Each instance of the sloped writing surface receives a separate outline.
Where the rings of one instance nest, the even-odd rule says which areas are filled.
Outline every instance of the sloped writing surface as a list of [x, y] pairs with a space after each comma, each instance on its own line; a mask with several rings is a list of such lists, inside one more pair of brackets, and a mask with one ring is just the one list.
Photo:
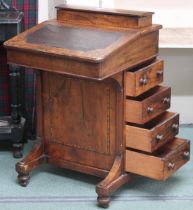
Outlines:
[[34, 44], [47, 45], [45, 46], [61, 48], [78, 51], [85, 51], [83, 52], [90, 51], [100, 49], [104, 49], [111, 45], [118, 40], [125, 34], [124, 32], [110, 31], [106, 31], [97, 29], [85, 28], [79, 28], [68, 26], [58, 26], [49, 24], [32, 33], [28, 36], [26, 41], [29, 43]]
[[158, 53], [158, 30], [162, 27], [159, 25], [155, 25], [141, 29], [131, 29], [113, 28], [109, 29], [91, 26], [90, 27], [70, 24], [61, 21], [53, 20], [44, 22], [26, 31], [4, 43], [4, 45], [7, 49], [8, 61], [10, 63], [16, 63], [19, 65], [27, 67], [65, 74], [97, 80], [102, 80], [139, 63], [142, 63], [155, 57]]

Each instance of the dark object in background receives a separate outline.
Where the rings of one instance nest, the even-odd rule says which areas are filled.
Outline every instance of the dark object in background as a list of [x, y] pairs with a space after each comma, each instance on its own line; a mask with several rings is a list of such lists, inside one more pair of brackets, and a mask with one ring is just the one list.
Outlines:
[[[13, 145], [14, 150], [12, 155], [16, 158], [22, 157], [22, 150], [24, 142], [24, 137], [25, 119], [21, 115], [23, 109], [24, 101], [24, 95], [22, 91], [24, 83], [24, 75], [22, 69], [17, 67], [13, 65], [9, 65], [9, 82], [10, 102], [11, 116], [4, 116], [0, 118], [0, 141], [10, 141]], [[15, 36], [23, 31], [23, 17], [24, 17], [23, 13], [18, 11], [14, 8], [10, 7], [4, 0], [0, 0], [0, 45], [2, 48], [3, 42]]]

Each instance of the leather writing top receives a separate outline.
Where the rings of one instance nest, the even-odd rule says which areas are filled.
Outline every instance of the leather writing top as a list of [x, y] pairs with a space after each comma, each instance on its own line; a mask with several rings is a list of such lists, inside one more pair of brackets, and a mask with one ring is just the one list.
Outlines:
[[29, 43], [35, 44], [46, 45], [51, 47], [64, 48], [72, 50], [81, 51], [89, 51], [99, 49], [103, 49], [109, 46], [115, 42], [122, 36], [124, 35], [124, 32], [115, 32], [107, 31], [96, 29], [88, 29], [65, 26], [46, 25], [28, 36], [26, 41]]

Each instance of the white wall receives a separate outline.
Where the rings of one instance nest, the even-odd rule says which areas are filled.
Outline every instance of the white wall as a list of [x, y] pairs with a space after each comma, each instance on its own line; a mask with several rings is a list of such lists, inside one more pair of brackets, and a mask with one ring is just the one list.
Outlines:
[[151, 11], [155, 12], [154, 19], [153, 19], [155, 23], [157, 23], [161, 24], [165, 27], [193, 27], [193, 1], [191, 0], [139, 0], [114, 0], [115, 6], [117, 8], [127, 8], [133, 10], [140, 10]]
[[48, 20], [49, 11], [48, 8], [48, 0], [39, 0], [38, 3], [38, 11], [39, 9], [38, 16], [38, 23], [42, 22], [46, 20]]
[[180, 117], [181, 123], [185, 124], [188, 123], [193, 123], [193, 49], [160, 49], [160, 58], [164, 59], [165, 63], [165, 70], [164, 68], [165, 76], [164, 74], [165, 80], [165, 85], [173, 87], [172, 88], [172, 102], [171, 111], [179, 112], [181, 116]]
[[48, 18], [51, 19], [55, 18], [56, 14], [56, 11], [55, 6], [57, 5], [66, 3], [66, 0], [48, 0], [48, 2], [49, 8], [48, 6], [49, 10], [49, 13]]

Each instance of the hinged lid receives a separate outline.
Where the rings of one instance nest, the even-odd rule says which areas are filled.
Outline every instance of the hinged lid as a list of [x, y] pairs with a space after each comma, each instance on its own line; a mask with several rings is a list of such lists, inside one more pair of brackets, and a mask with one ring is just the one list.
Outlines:
[[62, 22], [66, 22], [70, 23], [74, 25], [82, 25], [98, 27], [111, 28], [115, 27], [118, 28], [141, 28], [146, 27], [152, 25], [152, 12], [137, 11], [125, 10], [118, 9], [104, 8], [84, 7], [65, 4], [56, 7], [57, 9], [57, 20]]
[[154, 14], [153, 12], [138, 11], [128, 10], [119, 9], [103, 8], [86, 7], [80, 6], [76, 6], [67, 4], [64, 4], [56, 6], [57, 9], [59, 9], [71, 11], [88, 12], [93, 13], [110, 14], [114, 15], [129, 16], [143, 17], [150, 16]]
[[[57, 20], [46, 21], [19, 35], [8, 41], [4, 44], [8, 51], [8, 62], [31, 67], [38, 69], [42, 69], [49, 71], [97, 80], [102, 80], [128, 68], [147, 61], [157, 56], [158, 52], [158, 32], [161, 27], [160, 25], [152, 25], [151, 20], [151, 13], [122, 11], [106, 11], [95, 13], [98, 9], [82, 9], [74, 7], [63, 6], [59, 6]], [[79, 9], [86, 12], [79, 12]], [[149, 15], [147, 17], [142, 15]]]

